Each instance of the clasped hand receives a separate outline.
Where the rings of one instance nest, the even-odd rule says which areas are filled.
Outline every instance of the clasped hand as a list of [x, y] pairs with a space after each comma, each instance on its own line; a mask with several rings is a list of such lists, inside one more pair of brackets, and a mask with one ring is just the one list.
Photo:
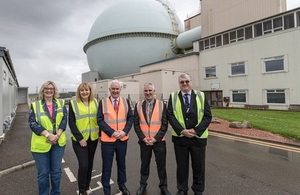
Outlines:
[[156, 139], [154, 138], [144, 138], [143, 140], [146, 144], [147, 145], [153, 145], [156, 141]]
[[182, 134], [186, 137], [191, 138], [197, 135], [196, 131], [193, 129], [184, 129], [182, 132]]
[[112, 135], [112, 137], [115, 137], [117, 139], [122, 139], [125, 135], [126, 137], [126, 133], [123, 131], [115, 131]]
[[49, 143], [53, 145], [57, 144], [57, 143], [59, 139], [59, 135], [55, 134], [57, 135], [50, 133], [49, 134], [49, 135], [47, 139], [49, 140], [47, 140], [48, 142]]

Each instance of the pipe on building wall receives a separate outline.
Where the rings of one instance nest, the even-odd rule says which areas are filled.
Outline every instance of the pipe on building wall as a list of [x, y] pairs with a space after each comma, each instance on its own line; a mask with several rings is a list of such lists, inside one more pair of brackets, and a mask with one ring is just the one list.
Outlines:
[[184, 49], [192, 48], [193, 46], [193, 42], [200, 39], [202, 37], [202, 33], [201, 26], [198, 27], [193, 29], [192, 29], [188, 31], [182, 33], [178, 35], [178, 36], [175, 40], [175, 44], [173, 45], [177, 48]]

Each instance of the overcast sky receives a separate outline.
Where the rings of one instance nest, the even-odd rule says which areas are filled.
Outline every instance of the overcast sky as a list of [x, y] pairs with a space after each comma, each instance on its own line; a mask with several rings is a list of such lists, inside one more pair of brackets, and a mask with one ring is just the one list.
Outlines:
[[[42, 0], [0, 0], [0, 47], [6, 47], [9, 51], [18, 80], [20, 87], [29, 87], [29, 93], [36, 92], [45, 81], [50, 80], [55, 82], [61, 92], [74, 91], [81, 81], [81, 74], [89, 71], [86, 56], [83, 50], [83, 46], [88, 37], [89, 32], [93, 23], [102, 10], [117, 0], [54, 0], [50, 1]], [[183, 22], [187, 15], [191, 14], [198, 10], [199, 6], [199, 0], [168, 0], [171, 5]], [[300, 0], [287, 0], [289, 9], [300, 6]]]

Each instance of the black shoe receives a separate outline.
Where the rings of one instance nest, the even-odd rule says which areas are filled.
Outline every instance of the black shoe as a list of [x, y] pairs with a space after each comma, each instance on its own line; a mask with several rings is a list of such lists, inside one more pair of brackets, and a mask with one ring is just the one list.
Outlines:
[[161, 194], [164, 195], [171, 195], [171, 194], [168, 190], [167, 188], [163, 188], [162, 190], [161, 188]]
[[194, 195], [202, 195], [202, 192], [194, 192]]
[[124, 195], [130, 195], [130, 193], [128, 189], [127, 190], [126, 186], [122, 186], [124, 187], [119, 187], [119, 189], [122, 193]]
[[143, 195], [144, 191], [145, 191], [146, 187], [145, 185], [140, 185], [140, 186], [137, 191], [136, 194], [137, 195]]
[[178, 195], [187, 195], [187, 191], [179, 191], [175, 194]]

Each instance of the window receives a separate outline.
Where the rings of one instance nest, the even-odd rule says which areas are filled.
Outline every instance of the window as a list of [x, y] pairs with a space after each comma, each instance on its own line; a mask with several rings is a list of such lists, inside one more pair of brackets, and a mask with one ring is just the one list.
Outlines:
[[262, 24], [260, 23], [255, 25], [254, 26], [254, 36], [257, 37], [262, 35]]
[[228, 33], [224, 34], [223, 35], [223, 45], [229, 44], [229, 37]]
[[263, 30], [264, 34], [272, 33], [272, 23], [270, 19], [269, 21], [267, 21], [263, 22]]
[[292, 13], [293, 14], [285, 15], [284, 18], [284, 29], [287, 29], [295, 27], [294, 26], [294, 14]]
[[278, 17], [278, 18], [273, 19], [273, 26], [274, 32], [278, 31], [283, 30], [283, 28], [282, 17]]
[[5, 70], [3, 70], [3, 80], [5, 81], [7, 77], [7, 74]]
[[266, 90], [267, 102], [268, 103], [284, 104], [285, 104], [285, 90], [281, 89], [276, 89], [278, 90]]
[[266, 72], [283, 71], [284, 69], [284, 56], [278, 56], [280, 57], [266, 58], [264, 59], [265, 67], [265, 72]]
[[210, 48], [212, 48], [216, 46], [215, 41], [215, 37], [211, 38], [210, 39]]
[[237, 30], [237, 40], [240, 41], [244, 40], [244, 29], [241, 29]]
[[205, 77], [208, 78], [215, 78], [216, 76], [216, 67], [214, 66], [210, 67], [206, 67], [205, 70]]
[[230, 31], [230, 43], [236, 42], [236, 37], [237, 39], [236, 35], [236, 31], [232, 31], [231, 33]]
[[244, 75], [246, 74], [245, 69], [245, 63], [243, 62], [238, 62], [236, 63], [231, 63], [230, 66], [230, 75]]
[[204, 45], [203, 41], [200, 41], [199, 43], [200, 51], [204, 50]]
[[222, 45], [222, 39], [221, 35], [220, 35], [216, 37], [216, 45], [217, 47]]
[[252, 33], [252, 26], [248, 26], [250, 27], [246, 27], [245, 30], [245, 39], [248, 39], [253, 38]]
[[235, 102], [246, 103], [246, 91], [244, 90], [239, 90], [237, 91], [232, 91], [232, 102]]
[[206, 39], [204, 42], [204, 46], [205, 44], [204, 49], [209, 49], [210, 48], [209, 43], [209, 39]]

